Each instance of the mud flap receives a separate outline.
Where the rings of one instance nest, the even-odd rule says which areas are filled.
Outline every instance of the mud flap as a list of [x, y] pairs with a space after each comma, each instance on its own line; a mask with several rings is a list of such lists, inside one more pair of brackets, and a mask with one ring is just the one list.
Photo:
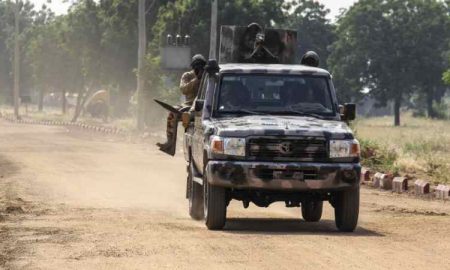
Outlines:
[[174, 118], [169, 120], [167, 123], [167, 133], [172, 135], [167, 137], [167, 142], [163, 144], [158, 144], [159, 148], [159, 150], [169, 155], [174, 156], [176, 152], [177, 135], [178, 127], [178, 123], [181, 118], [181, 114], [180, 110], [168, 104], [161, 101], [155, 99], [154, 101], [167, 110], [171, 113]]

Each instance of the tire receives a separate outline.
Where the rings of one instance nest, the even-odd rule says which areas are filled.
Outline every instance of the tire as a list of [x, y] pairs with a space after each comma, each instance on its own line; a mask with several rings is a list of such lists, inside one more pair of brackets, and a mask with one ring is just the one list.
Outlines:
[[321, 219], [323, 210], [323, 201], [308, 201], [304, 203], [302, 203], [301, 207], [302, 215], [303, 219], [307, 222], [317, 222]]
[[203, 199], [203, 187], [199, 184], [198, 183], [193, 181], [193, 169], [193, 165], [191, 161], [189, 164], [188, 181], [189, 186], [190, 184], [188, 191], [189, 192], [188, 196], [189, 200], [189, 214], [193, 220], [201, 220], [204, 218]]
[[335, 222], [338, 229], [343, 232], [353, 232], [357, 226], [359, 213], [360, 191], [359, 187], [337, 193], [335, 199]]
[[226, 220], [227, 201], [226, 200], [226, 192], [225, 188], [210, 185], [205, 176], [204, 183], [204, 208], [205, 224], [209, 230], [221, 230], [225, 226]]

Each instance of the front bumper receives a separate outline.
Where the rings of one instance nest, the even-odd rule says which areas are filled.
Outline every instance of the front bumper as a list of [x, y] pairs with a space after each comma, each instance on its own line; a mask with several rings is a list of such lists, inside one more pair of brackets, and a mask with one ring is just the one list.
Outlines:
[[320, 191], [345, 189], [358, 186], [361, 167], [359, 163], [311, 163], [289, 162], [280, 163], [276, 162], [248, 162], [226, 161], [209, 161], [206, 167], [206, 171], [208, 183], [212, 185], [238, 189], [254, 189], [273, 190], [296, 191], [321, 190]]

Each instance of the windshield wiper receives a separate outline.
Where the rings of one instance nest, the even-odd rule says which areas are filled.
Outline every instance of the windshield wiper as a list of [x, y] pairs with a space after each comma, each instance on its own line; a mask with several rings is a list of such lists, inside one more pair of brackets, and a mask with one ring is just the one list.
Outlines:
[[313, 113], [298, 111], [294, 110], [290, 109], [292, 110], [284, 111], [282, 111], [276, 112], [282, 114], [293, 113], [297, 115], [304, 116], [314, 117], [317, 118], [322, 119], [326, 118], [322, 115], [317, 114]]
[[220, 112], [223, 113], [243, 113], [255, 115], [268, 115], [268, 113], [261, 112], [248, 110], [244, 109], [237, 109], [239, 110], [225, 111]]

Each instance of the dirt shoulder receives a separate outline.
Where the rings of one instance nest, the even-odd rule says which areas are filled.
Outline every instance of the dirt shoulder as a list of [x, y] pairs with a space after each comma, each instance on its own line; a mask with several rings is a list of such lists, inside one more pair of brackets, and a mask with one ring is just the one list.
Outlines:
[[64, 128], [13, 124], [0, 120], [0, 228], [0, 268], [11, 269], [223, 269], [330, 269], [442, 269], [450, 269], [444, 260], [450, 252], [450, 203], [421, 200], [365, 188], [362, 191], [361, 216], [358, 230], [353, 235], [336, 232], [331, 206], [326, 206], [323, 220], [316, 224], [300, 221], [300, 209], [287, 209], [278, 204], [266, 209], [260, 209], [253, 206], [245, 210], [237, 201], [231, 204], [229, 214], [230, 219], [222, 232], [207, 231], [201, 222], [192, 221], [187, 215], [187, 202], [184, 197], [185, 181], [185, 164], [181, 156], [171, 158], [159, 153], [151, 144], [127, 143], [96, 135], [81, 136]]

